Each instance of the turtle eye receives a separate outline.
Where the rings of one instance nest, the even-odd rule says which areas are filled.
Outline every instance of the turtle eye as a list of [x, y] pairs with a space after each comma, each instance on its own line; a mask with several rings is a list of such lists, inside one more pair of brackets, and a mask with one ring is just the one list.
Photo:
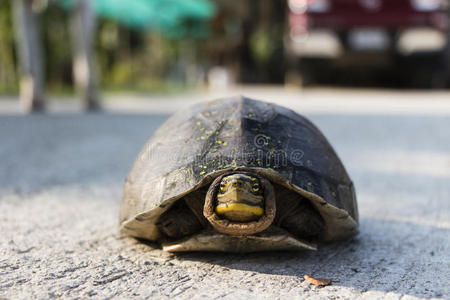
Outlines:
[[226, 191], [226, 187], [225, 184], [220, 184], [220, 191], [225, 192]]

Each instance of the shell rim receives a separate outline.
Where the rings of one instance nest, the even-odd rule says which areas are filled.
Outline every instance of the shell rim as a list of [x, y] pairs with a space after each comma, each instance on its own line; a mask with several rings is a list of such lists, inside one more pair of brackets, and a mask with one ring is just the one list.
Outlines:
[[[318, 238], [323, 241], [330, 241], [342, 239], [358, 234], [358, 222], [344, 209], [339, 208], [327, 202], [321, 196], [305, 190], [291, 182], [276, 171], [265, 168], [249, 167], [240, 166], [216, 171], [205, 174], [199, 182], [184, 192], [166, 199], [156, 206], [129, 219], [122, 222], [119, 229], [120, 233], [138, 238], [142, 238], [154, 241], [161, 237], [155, 225], [158, 217], [165, 211], [170, 208], [175, 201], [196, 190], [208, 184], [210, 184], [218, 177], [226, 173], [243, 171], [246, 172], [252, 172], [270, 181], [283, 186], [298, 193], [308, 199], [315, 207], [322, 217], [326, 224], [326, 231]], [[143, 231], [140, 222], [149, 222], [148, 226], [154, 226]], [[169, 174], [165, 174], [160, 177], [164, 177]]]

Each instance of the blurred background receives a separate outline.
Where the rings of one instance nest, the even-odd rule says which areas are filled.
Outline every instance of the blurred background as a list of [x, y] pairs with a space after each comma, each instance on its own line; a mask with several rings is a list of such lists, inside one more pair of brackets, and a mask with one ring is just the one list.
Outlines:
[[447, 0], [267, 0], [253, 1], [161, 0], [14, 0], [0, 2], [0, 95], [20, 95], [24, 111], [37, 111], [45, 109], [49, 95], [61, 98], [72, 97], [82, 98], [86, 109], [93, 110], [100, 108], [100, 99], [126, 92], [150, 94], [167, 94], [206, 89], [225, 90], [237, 85], [258, 84], [297, 87], [375, 87], [401, 89], [444, 89], [450, 86], [449, 14]]
[[[0, 299], [116, 297], [191, 298], [201, 292], [209, 299], [215, 296], [229, 298], [278, 298], [282, 296], [328, 298], [343, 295], [347, 298], [450, 298], [450, 91], [449, 5], [446, 0], [73, 0], [0, 0], [0, 275]], [[119, 206], [124, 180], [139, 152], [155, 131], [174, 112], [195, 103], [239, 94], [285, 106], [308, 117], [325, 135], [342, 160], [356, 187], [360, 219], [360, 234], [353, 243], [327, 246], [316, 254], [247, 256], [236, 259], [220, 256], [191, 261], [153, 262], [152, 251], [129, 244], [117, 235]], [[333, 287], [321, 289], [310, 288], [302, 282], [305, 273], [333, 279]]]

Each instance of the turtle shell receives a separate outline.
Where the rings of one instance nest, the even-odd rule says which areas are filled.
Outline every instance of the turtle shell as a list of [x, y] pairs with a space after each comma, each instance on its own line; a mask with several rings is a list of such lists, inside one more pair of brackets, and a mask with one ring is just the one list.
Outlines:
[[136, 237], [154, 240], [158, 239], [159, 233], [155, 223], [161, 214], [177, 200], [189, 193], [209, 184], [218, 176], [227, 172], [241, 170], [257, 173], [275, 183], [280, 184], [302, 195], [311, 201], [326, 223], [326, 232], [322, 234], [321, 240], [327, 241], [345, 238], [357, 233], [358, 212], [354, 187], [343, 165], [333, 149], [321, 132], [307, 119], [291, 110], [278, 105], [249, 99], [243, 96], [197, 104], [170, 117], [155, 133], [140, 153], [125, 183], [120, 212], [121, 232]]

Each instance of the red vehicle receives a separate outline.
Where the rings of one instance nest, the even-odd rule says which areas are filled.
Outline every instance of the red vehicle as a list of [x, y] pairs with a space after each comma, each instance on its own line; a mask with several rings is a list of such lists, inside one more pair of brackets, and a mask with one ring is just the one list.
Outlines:
[[300, 62], [298, 66], [305, 81], [335, 74], [340, 70], [363, 67], [367, 70], [382, 70], [390, 76], [397, 75], [403, 79], [407, 77], [412, 83], [442, 86], [448, 84], [447, 34], [449, 23], [448, 0], [289, 0], [289, 38], [287, 47], [290, 57]]

